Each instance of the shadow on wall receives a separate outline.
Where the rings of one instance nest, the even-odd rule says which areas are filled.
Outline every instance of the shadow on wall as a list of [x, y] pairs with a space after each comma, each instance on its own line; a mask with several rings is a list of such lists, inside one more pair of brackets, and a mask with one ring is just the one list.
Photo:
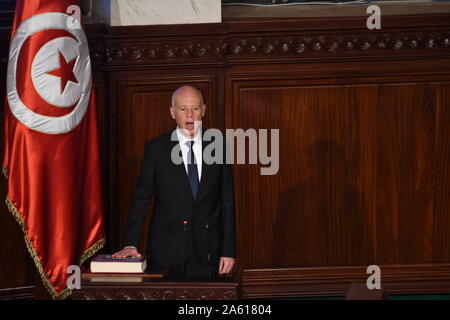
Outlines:
[[278, 258], [274, 262], [280, 267], [288, 267], [354, 265], [366, 264], [372, 257], [369, 217], [364, 194], [360, 192], [349, 181], [349, 166], [343, 150], [334, 141], [322, 139], [310, 146], [306, 155], [310, 166], [313, 170], [313, 174], [308, 180], [295, 186], [280, 196], [279, 201], [279, 213], [275, 228], [277, 228], [277, 251], [273, 256]]

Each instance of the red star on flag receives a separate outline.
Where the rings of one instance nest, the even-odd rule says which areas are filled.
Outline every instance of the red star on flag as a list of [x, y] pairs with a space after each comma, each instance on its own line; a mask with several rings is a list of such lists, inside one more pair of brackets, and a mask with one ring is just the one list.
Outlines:
[[66, 87], [68, 81], [71, 81], [75, 83], [79, 83], [74, 73], [73, 72], [74, 66], [76, 62], [76, 58], [68, 62], [60, 51], [58, 50], [59, 54], [60, 66], [56, 69], [47, 73], [54, 76], [62, 78], [61, 79], [61, 94], [63, 93]]

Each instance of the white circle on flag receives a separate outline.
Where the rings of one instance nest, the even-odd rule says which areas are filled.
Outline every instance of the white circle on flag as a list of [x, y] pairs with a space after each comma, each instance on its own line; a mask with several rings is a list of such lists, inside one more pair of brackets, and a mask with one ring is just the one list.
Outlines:
[[82, 92], [81, 87], [81, 83], [89, 82], [89, 73], [83, 73], [80, 69], [80, 64], [76, 63], [74, 70], [78, 83], [68, 81], [63, 92], [61, 92], [61, 79], [47, 73], [59, 67], [60, 60], [59, 51], [63, 55], [67, 62], [78, 58], [78, 52], [76, 49], [77, 43], [73, 38], [65, 37], [60, 37], [50, 41], [43, 45], [36, 55], [32, 63], [31, 78], [38, 94], [48, 103], [57, 107], [69, 107], [74, 105], [80, 99]]
[[[10, 108], [15, 117], [26, 126], [37, 131], [52, 134], [63, 134], [71, 131], [80, 123], [84, 116], [88, 107], [91, 91], [91, 68], [87, 40], [79, 21], [66, 14], [58, 12], [52, 12], [35, 15], [22, 22], [17, 30], [11, 43], [7, 77], [7, 95]], [[23, 45], [27, 38], [38, 32], [52, 29], [60, 29], [65, 30], [74, 36], [77, 40], [67, 37], [60, 37], [50, 40], [40, 48], [32, 63], [31, 78], [38, 94], [50, 105], [58, 107], [66, 107], [77, 104], [70, 113], [59, 117], [46, 116], [37, 113], [28, 108], [21, 99], [17, 91], [17, 72], [18, 58]], [[79, 84], [68, 81], [65, 90], [61, 93], [61, 81], [46, 73], [59, 67], [59, 51], [68, 60], [77, 59], [73, 72]]]

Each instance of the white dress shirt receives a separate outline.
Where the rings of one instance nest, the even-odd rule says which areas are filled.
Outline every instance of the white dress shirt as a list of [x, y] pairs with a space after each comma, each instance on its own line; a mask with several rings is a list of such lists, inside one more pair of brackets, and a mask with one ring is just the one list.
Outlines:
[[199, 128], [196, 135], [193, 139], [189, 139], [184, 136], [181, 132], [177, 126], [176, 132], [177, 130], [177, 135], [182, 153], [183, 161], [185, 168], [187, 174], [188, 172], [187, 159], [189, 150], [189, 146], [185, 143], [194, 140], [193, 149], [194, 154], [197, 164], [199, 183], [201, 179], [202, 165], [202, 148], [201, 129]]

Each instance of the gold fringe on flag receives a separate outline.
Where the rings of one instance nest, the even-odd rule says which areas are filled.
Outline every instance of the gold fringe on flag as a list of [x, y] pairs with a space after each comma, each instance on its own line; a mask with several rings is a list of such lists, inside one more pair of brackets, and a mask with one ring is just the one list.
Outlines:
[[[14, 217], [24, 233], [24, 237], [25, 243], [30, 254], [34, 262], [42, 280], [47, 290], [51, 296], [55, 300], [62, 300], [67, 298], [72, 292], [72, 290], [67, 288], [58, 294], [44, 273], [42, 265], [40, 260], [28, 237], [24, 222], [22, 218], [17, 210], [10, 200], [6, 197], [5, 201], [9, 211]], [[105, 239], [103, 238], [97, 242], [85, 251], [81, 256], [79, 260], [79, 266], [83, 263], [103, 247], [105, 243]], [[3, 167], [3, 174], [7, 173], [6, 167]]]
[[7, 180], [8, 178], [8, 171], [6, 167], [2, 166], [2, 173]]

